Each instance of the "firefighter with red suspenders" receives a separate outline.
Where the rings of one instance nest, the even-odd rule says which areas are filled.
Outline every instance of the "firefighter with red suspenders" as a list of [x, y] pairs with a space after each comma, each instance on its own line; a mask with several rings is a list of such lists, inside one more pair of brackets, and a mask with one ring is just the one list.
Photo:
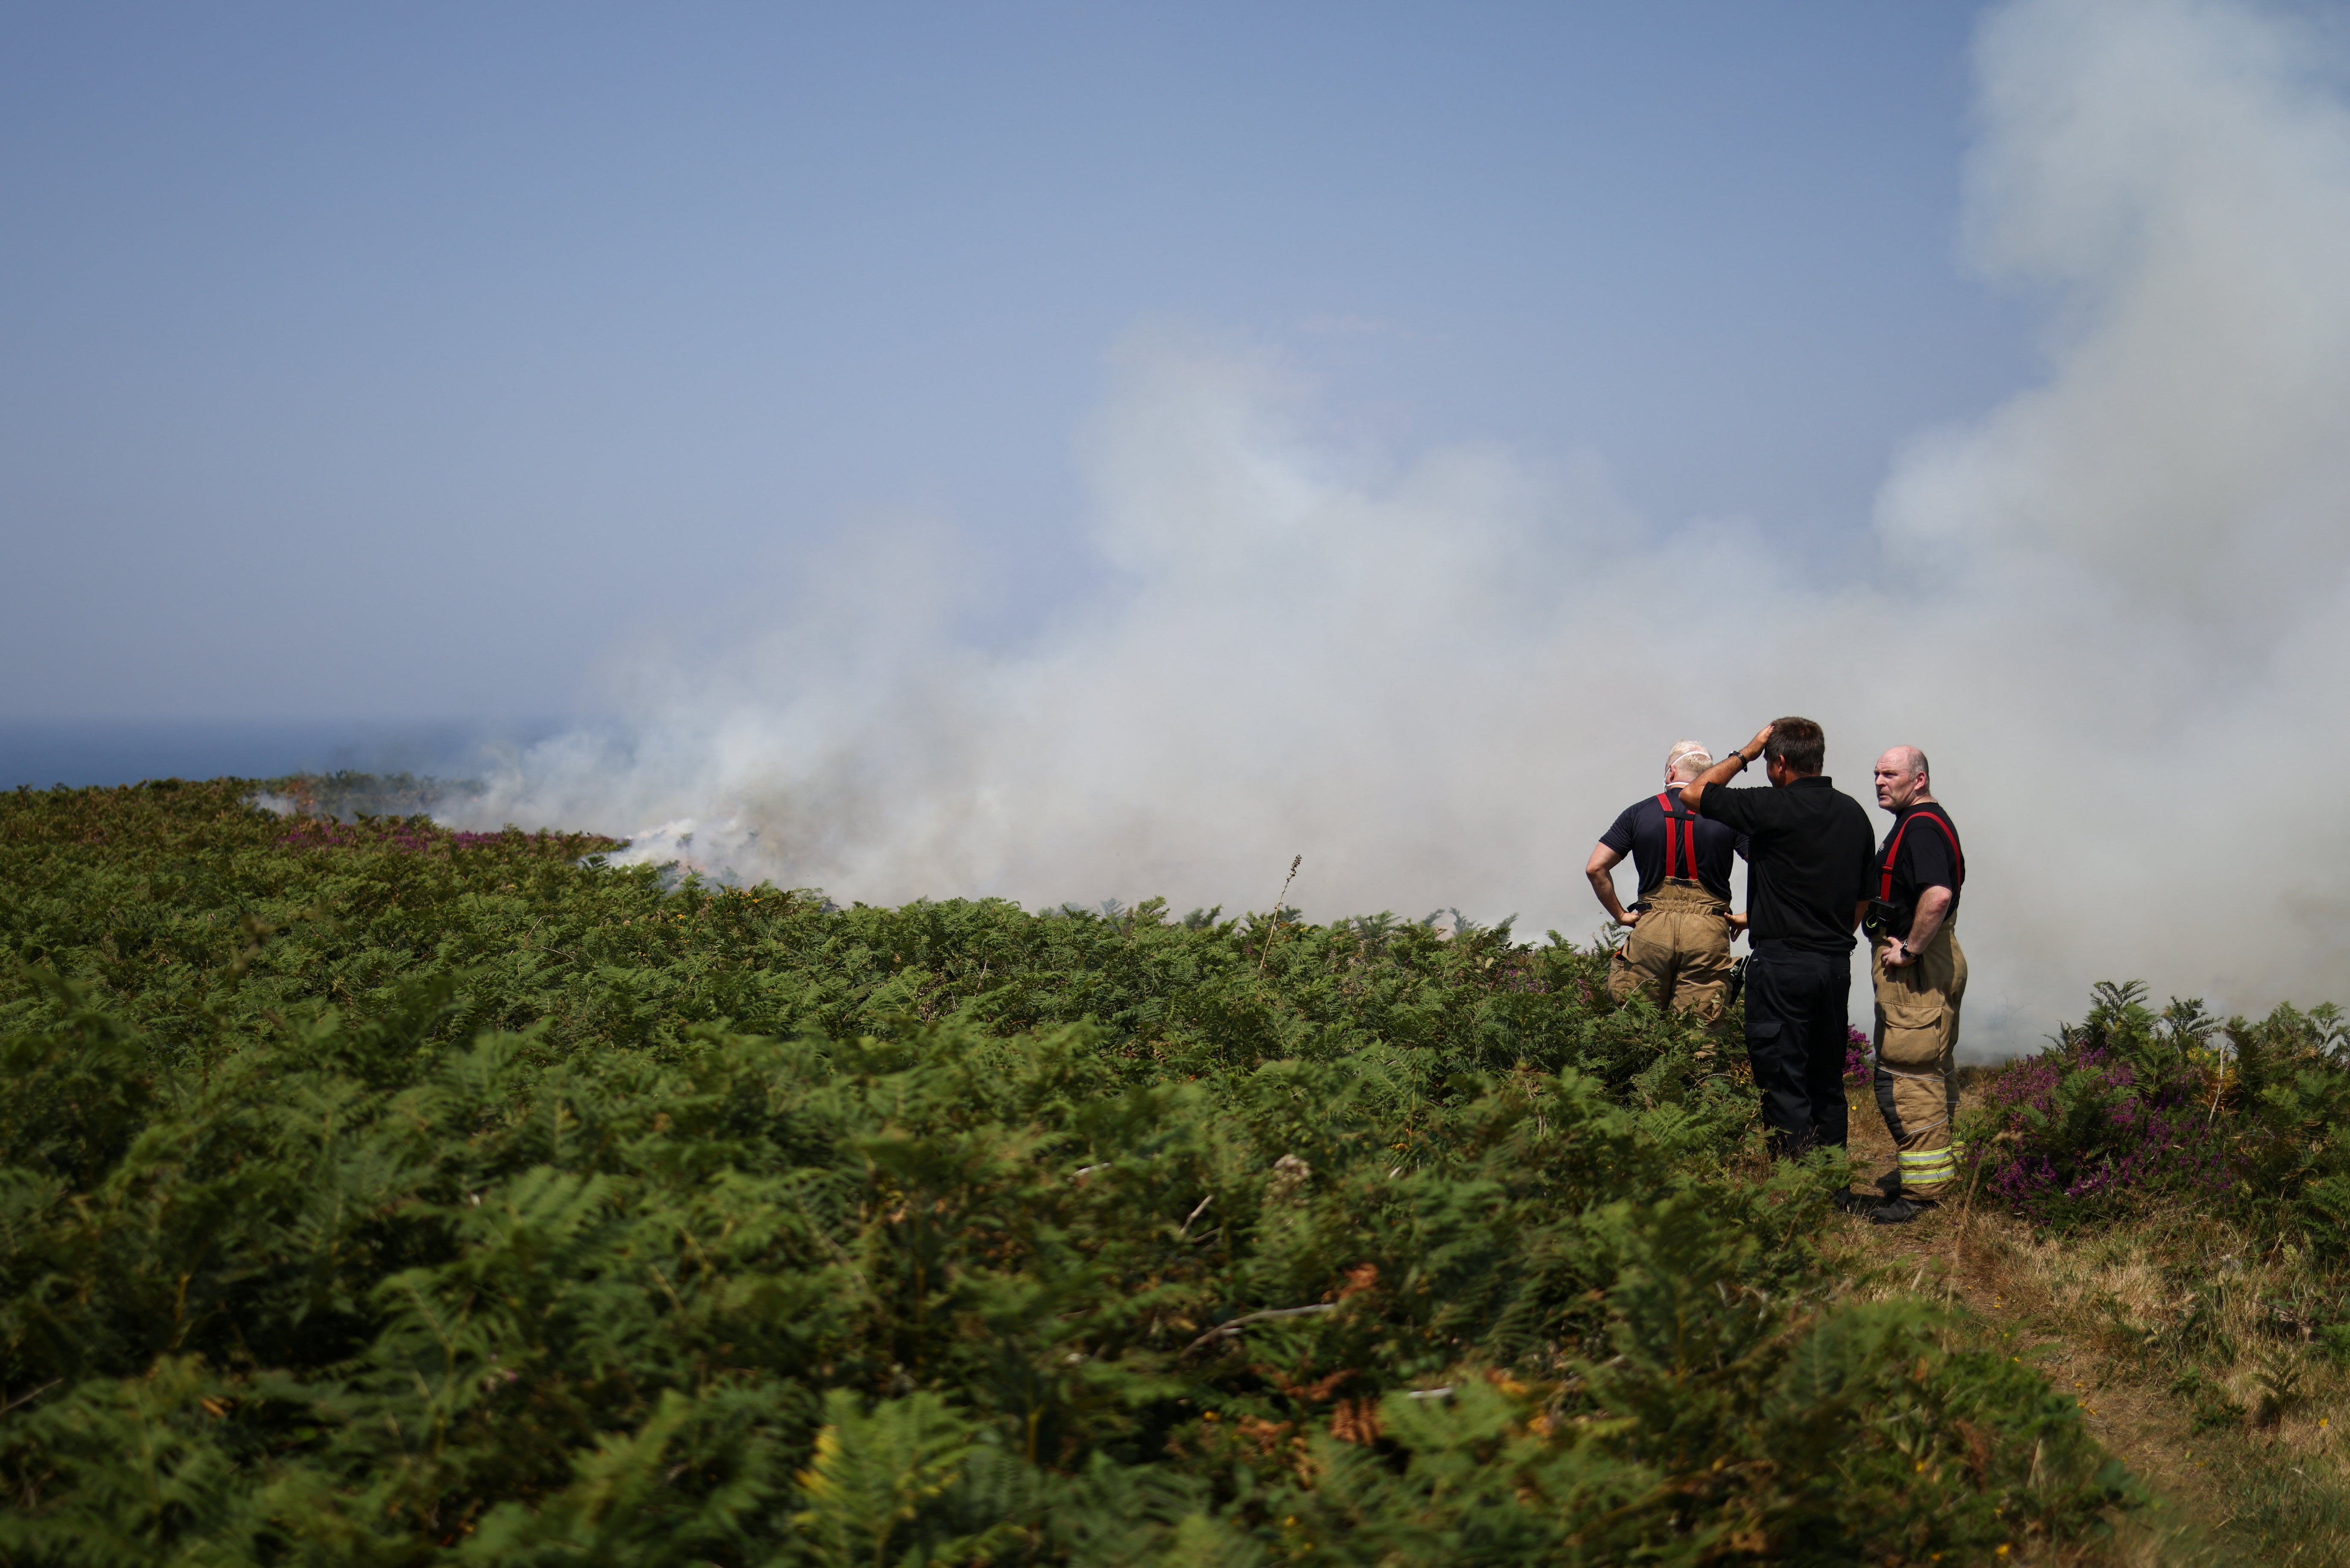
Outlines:
[[1874, 1086], [1878, 1106], [1898, 1149], [1898, 1168], [1880, 1181], [1881, 1202], [1850, 1196], [1839, 1201], [1884, 1223], [1907, 1223], [1947, 1196], [1956, 1181], [1959, 1149], [1953, 1136], [1959, 1099], [1954, 1054], [1969, 970], [1955, 933], [1955, 918], [1966, 872], [1956, 827], [1932, 793], [1927, 757], [1915, 747], [1898, 746], [1880, 756], [1874, 770], [1877, 804], [1897, 816], [1878, 857], [1874, 896], [1864, 922], [1872, 939], [1876, 1009]]
[[[1611, 962], [1609, 991], [1619, 1003], [1644, 989], [1658, 1007], [1688, 1012], [1708, 1026], [1717, 1023], [1731, 1002], [1731, 944], [1746, 920], [1730, 911], [1732, 857], [1744, 852], [1743, 839], [1731, 829], [1692, 814], [1680, 800], [1680, 789], [1712, 763], [1708, 751], [1692, 741], [1678, 742], [1668, 754], [1664, 790], [1625, 809], [1599, 841], [1586, 867], [1586, 876], [1609, 918], [1631, 929]], [[1634, 858], [1639, 880], [1639, 900], [1627, 908], [1619, 902], [1612, 873], [1627, 854]]]

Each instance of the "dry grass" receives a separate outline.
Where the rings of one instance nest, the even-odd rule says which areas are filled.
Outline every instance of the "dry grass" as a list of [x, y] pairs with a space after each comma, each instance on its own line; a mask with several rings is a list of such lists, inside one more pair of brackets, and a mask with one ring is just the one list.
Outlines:
[[[2342, 1417], [2350, 1414], [2350, 1379], [2310, 1340], [2315, 1326], [2340, 1308], [2290, 1248], [2253, 1251], [2235, 1229], [2193, 1212], [2154, 1213], [2095, 1236], [2053, 1239], [1963, 1199], [1907, 1227], [1839, 1221], [1854, 1263], [1856, 1292], [1924, 1294], [1970, 1314], [2079, 1400], [2089, 1429], [2155, 1490], [2158, 1505], [2123, 1524], [2115, 1540], [2089, 1561], [2137, 1565], [2248, 1563], [2350, 1563], [2350, 1449], [2341, 1438]], [[1867, 1181], [1893, 1165], [1893, 1148], [1870, 1105], [1856, 1105], [1851, 1151], [1856, 1180]]]

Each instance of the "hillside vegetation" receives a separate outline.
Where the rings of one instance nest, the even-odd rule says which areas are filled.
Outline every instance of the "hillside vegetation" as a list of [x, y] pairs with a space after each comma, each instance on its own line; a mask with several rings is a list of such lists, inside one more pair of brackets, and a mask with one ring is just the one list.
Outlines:
[[[1896, 1289], [1857, 1289], [1832, 1165], [1774, 1168], [1759, 1158], [1750, 1091], [1700, 1033], [1605, 998], [1603, 954], [1377, 917], [1326, 925], [1161, 908], [1029, 912], [996, 900], [838, 909], [814, 893], [708, 888], [600, 863], [593, 837], [447, 833], [423, 818], [286, 819], [252, 806], [253, 784], [164, 784], [0, 796], [0, 1561], [14, 1563], [1632, 1563], [2055, 1561], [2089, 1547], [2146, 1495], [2087, 1430], [2080, 1401], [1987, 1324]], [[2160, 1184], [2075, 1191], [2095, 1096], [2170, 1092], [2090, 1086], [2085, 1064], [1990, 1147], [2057, 1160], [2065, 1223]], [[2330, 1146], [2259, 1155], [2299, 1184], [2291, 1212], [2310, 1249], [2338, 1247]], [[2174, 1049], [2183, 1086], [2207, 1064], [2125, 1002], [2100, 1049]], [[2331, 1060], [2303, 1041], [2221, 1094], [2239, 1102]]]
[[2140, 984], [2099, 983], [2085, 1021], [2057, 1029], [2047, 1052], [1973, 1077], [1965, 1127], [1976, 1152], [1974, 1208], [1917, 1236], [1898, 1256], [1931, 1294], [1965, 1302], [2079, 1397], [2091, 1428], [2164, 1492], [2167, 1505], [2140, 1520], [2185, 1563], [2350, 1563], [2350, 1464], [2334, 1431], [2350, 1386], [2350, 1067], [2338, 1011], [2281, 1006], [2261, 1020], [2214, 1019], [2191, 999], [2152, 1010]]

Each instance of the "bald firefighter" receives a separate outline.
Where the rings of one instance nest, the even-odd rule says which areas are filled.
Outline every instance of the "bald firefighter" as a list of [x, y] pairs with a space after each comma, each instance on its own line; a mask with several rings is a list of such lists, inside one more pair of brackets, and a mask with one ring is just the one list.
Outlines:
[[1876, 1001], [1874, 1089], [1878, 1106], [1898, 1150], [1898, 1168], [1881, 1182], [1883, 1200], [1846, 1199], [1881, 1223], [1908, 1223], [1948, 1195], [1956, 1179], [1955, 1122], [1959, 1096], [1954, 1060], [1968, 968], [1954, 929], [1964, 874], [1963, 852], [1954, 825], [1932, 792], [1928, 758], [1915, 746], [1896, 746], [1880, 756], [1874, 770], [1877, 805], [1896, 816], [1877, 861], [1874, 897], [1865, 922], [1872, 939]]
[[[1619, 1003], [1644, 989], [1658, 1007], [1688, 1012], [1708, 1026], [1719, 1022], [1728, 1003], [1733, 964], [1730, 948], [1746, 918], [1730, 912], [1731, 857], [1745, 853], [1743, 836], [1688, 809], [1679, 791], [1711, 764], [1710, 753], [1695, 742], [1681, 741], [1668, 753], [1663, 790], [1626, 808], [1598, 842], [1586, 866], [1586, 877], [1611, 919], [1632, 929], [1610, 963], [1609, 992]], [[1635, 860], [1640, 896], [1628, 909], [1619, 902], [1612, 873], [1627, 854]]]

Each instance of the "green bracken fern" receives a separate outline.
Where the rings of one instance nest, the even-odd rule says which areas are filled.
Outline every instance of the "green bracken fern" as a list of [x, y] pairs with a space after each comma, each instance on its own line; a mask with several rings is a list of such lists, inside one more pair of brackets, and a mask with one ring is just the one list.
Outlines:
[[0, 1562], [10, 1564], [1578, 1563], [1968, 1560], [2093, 1533], [2137, 1493], [2038, 1374], [1914, 1302], [1856, 1303], [1821, 1259], [1825, 1173], [1756, 1161], [1751, 1097], [1691, 1025], [1606, 1000], [1602, 954], [1378, 917], [1324, 927], [1126, 907], [1033, 915], [998, 900], [837, 909], [816, 893], [670, 885], [579, 836], [452, 836], [417, 817], [301, 832], [233, 781], [0, 799], [0, 933], [12, 961], [0, 1002]]

